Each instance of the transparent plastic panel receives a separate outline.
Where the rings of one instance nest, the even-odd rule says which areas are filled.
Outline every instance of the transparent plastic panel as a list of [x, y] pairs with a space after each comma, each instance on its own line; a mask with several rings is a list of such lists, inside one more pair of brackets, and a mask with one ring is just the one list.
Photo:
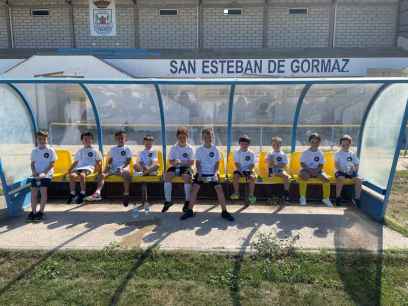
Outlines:
[[395, 151], [397, 147], [398, 139], [408, 98], [408, 84], [394, 84], [387, 88], [378, 98], [368, 115], [363, 134], [361, 151], [360, 156], [361, 161], [360, 168], [360, 174], [366, 180], [376, 185], [381, 188], [386, 189], [388, 183]]
[[86, 85], [91, 93], [97, 106], [98, 112], [102, 127], [103, 133], [104, 154], [108, 153], [110, 148], [116, 144], [114, 133], [120, 130], [126, 130], [128, 138], [127, 144], [135, 155], [139, 152], [143, 150], [143, 137], [147, 134], [154, 136], [155, 140], [155, 149], [162, 150], [160, 108], [156, 92], [153, 85], [107, 85]]
[[224, 85], [164, 85], [160, 87], [163, 99], [165, 109], [166, 131], [166, 140], [168, 147], [176, 143], [176, 129], [180, 126], [186, 126], [189, 130], [189, 141], [191, 145], [196, 146], [201, 145], [201, 131], [203, 127], [214, 127], [215, 143], [221, 151], [226, 151], [227, 139], [227, 126], [230, 86]]
[[6, 85], [0, 85], [0, 157], [8, 186], [30, 176], [31, 175], [30, 164], [30, 160], [31, 152], [34, 146], [33, 128], [30, 116], [26, 108], [18, 95]]
[[39, 129], [44, 129], [49, 131], [49, 143], [55, 148], [67, 149], [74, 153], [82, 146], [80, 138], [81, 133], [85, 131], [93, 132], [95, 145], [97, 146], [98, 140], [96, 123], [93, 109], [91, 104], [83, 90], [79, 85], [73, 84], [19, 84], [18, 86], [27, 98], [36, 116]]
[[353, 145], [357, 147], [360, 126], [363, 116], [369, 102], [377, 90], [382, 84], [329, 84], [325, 85], [313, 85], [308, 92], [302, 105], [299, 117], [296, 139], [297, 151], [303, 151], [308, 145], [308, 137], [315, 132], [319, 133], [322, 139], [321, 145], [322, 149], [331, 150], [336, 150], [340, 137], [345, 134], [349, 134], [353, 139]]
[[252, 151], [271, 151], [271, 139], [274, 135], [283, 138], [283, 149], [290, 152], [291, 135], [293, 124], [293, 118], [298, 100], [304, 85], [237, 85], [235, 91], [232, 121], [232, 148], [238, 147], [238, 140], [241, 135], [246, 134], [251, 138]]

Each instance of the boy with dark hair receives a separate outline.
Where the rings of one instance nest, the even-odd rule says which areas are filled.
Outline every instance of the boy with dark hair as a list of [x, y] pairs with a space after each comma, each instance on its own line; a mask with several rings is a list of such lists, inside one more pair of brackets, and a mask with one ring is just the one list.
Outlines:
[[330, 183], [327, 175], [323, 172], [324, 160], [324, 156], [322, 152], [319, 147], [321, 140], [319, 133], [312, 133], [309, 137], [310, 148], [303, 152], [301, 159], [301, 168], [299, 176], [301, 180], [299, 181], [300, 205], [305, 206], [306, 204], [306, 181], [311, 178], [316, 178], [322, 181], [323, 195], [322, 201], [325, 205], [329, 207], [333, 207], [333, 206], [329, 198], [330, 196]]
[[[31, 199], [31, 206], [32, 210], [27, 217], [27, 221], [34, 221], [34, 222], [43, 220], [44, 216], [44, 211], [48, 197], [47, 191], [52, 179], [54, 172], [54, 165], [57, 158], [55, 150], [48, 145], [48, 132], [44, 131], [40, 131], [36, 133], [37, 147], [32, 150], [31, 157], [31, 167], [32, 173], [31, 184], [32, 188]], [[40, 191], [41, 198], [39, 211], [37, 211], [38, 193]]]
[[127, 140], [127, 134], [125, 130], [120, 130], [115, 133], [115, 138], [117, 145], [111, 148], [108, 154], [107, 165], [106, 163], [105, 168], [98, 178], [98, 183], [96, 191], [90, 196], [85, 199], [88, 201], [97, 201], [101, 200], [101, 191], [104, 185], [105, 180], [108, 176], [117, 175], [123, 178], [124, 193], [123, 194], [123, 205], [127, 207], [130, 199], [129, 195], [130, 185], [131, 179], [129, 166], [132, 157], [132, 153], [129, 147], [125, 145]]
[[249, 185], [249, 195], [248, 200], [250, 204], [254, 204], [256, 201], [256, 197], [254, 196], [255, 186], [255, 182], [256, 178], [254, 173], [255, 161], [255, 154], [249, 150], [250, 138], [246, 135], [242, 135], [239, 139], [239, 144], [240, 148], [234, 152], [234, 156], [235, 170], [233, 174], [233, 185], [234, 193], [230, 196], [231, 200], [239, 200], [239, 183], [241, 177], [245, 177]]
[[210, 128], [206, 128], [202, 130], [202, 137], [204, 144], [196, 149], [195, 160], [197, 173], [194, 178], [191, 199], [188, 208], [181, 217], [181, 220], [185, 220], [194, 216], [193, 208], [197, 200], [197, 196], [200, 189], [201, 185], [206, 183], [211, 185], [215, 190], [217, 195], [217, 199], [222, 209], [221, 217], [229, 221], [234, 221], [233, 216], [227, 211], [226, 206], [224, 192], [222, 186], [219, 181], [218, 174], [219, 162], [221, 157], [217, 148], [213, 143], [213, 130]]
[[187, 143], [188, 137], [188, 131], [186, 127], [179, 127], [176, 134], [177, 138], [177, 143], [171, 147], [169, 155], [169, 160], [170, 166], [165, 175], [164, 180], [164, 186], [165, 202], [163, 207], [162, 212], [166, 212], [172, 205], [172, 199], [171, 195], [172, 191], [172, 178], [175, 176], [181, 176], [184, 182], [185, 202], [183, 208], [183, 212], [187, 211], [190, 200], [191, 188], [192, 170], [193, 162], [193, 148]]
[[[100, 174], [101, 172], [102, 156], [99, 150], [95, 149], [92, 145], [93, 141], [93, 134], [90, 132], [85, 132], [81, 134], [81, 140], [83, 144], [83, 148], [82, 148], [75, 154], [74, 161], [70, 168], [68, 172], [70, 183], [70, 194], [67, 203], [71, 203], [75, 200], [76, 204], [82, 204], [86, 196], [86, 176], [96, 171]], [[80, 185], [80, 193], [76, 194], [76, 183], [79, 179]]]

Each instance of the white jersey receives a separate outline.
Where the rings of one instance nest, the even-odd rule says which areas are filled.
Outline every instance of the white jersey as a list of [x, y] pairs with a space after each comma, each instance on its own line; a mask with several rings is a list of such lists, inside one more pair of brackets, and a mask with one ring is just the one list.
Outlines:
[[217, 171], [219, 169], [215, 169], [216, 162], [217, 163], [220, 159], [220, 154], [216, 146], [212, 144], [210, 148], [204, 146], [204, 145], [197, 148], [195, 155], [195, 160], [200, 162], [201, 170], [201, 175], [214, 175]]
[[178, 144], [176, 144], [171, 147], [169, 155], [169, 160], [180, 160], [182, 164], [182, 165], [187, 163], [189, 161], [193, 160], [193, 148], [189, 145], [187, 143], [187, 145], [183, 147]]
[[354, 168], [359, 165], [359, 160], [355, 153], [350, 151], [346, 152], [341, 150], [342, 151], [338, 151], [335, 155], [335, 160], [339, 167], [339, 169], [336, 169], [342, 172], [347, 173], [351, 172], [349, 168]]
[[139, 152], [139, 161], [145, 166], [149, 167], [151, 166], [158, 161], [158, 158], [157, 151], [153, 149], [148, 150], [146, 149], [142, 150], [144, 151]]
[[279, 164], [288, 164], [288, 159], [286, 154], [282, 151], [276, 152], [277, 151], [273, 151], [267, 154], [267, 161], [269, 162], [273, 161], [276, 166]]
[[250, 150], [246, 151], [242, 151], [239, 149], [234, 152], [234, 162], [240, 164], [240, 169], [237, 170], [242, 171], [249, 171], [251, 166], [255, 164], [255, 154], [251, 151]]
[[303, 163], [309, 168], [313, 169], [317, 169], [319, 166], [324, 164], [324, 157], [323, 153], [319, 149], [316, 151], [312, 151], [309, 149], [308, 149], [302, 153], [301, 159], [301, 163]]
[[43, 148], [41, 148], [37, 147], [32, 150], [31, 157], [31, 161], [34, 162], [34, 167], [36, 172], [40, 174], [40, 173], [44, 173], [45, 174], [47, 178], [52, 178], [52, 177], [54, 173], [54, 168], [52, 168], [46, 173], [43, 172], [49, 167], [50, 163], [55, 162], [57, 158], [57, 156], [55, 150], [51, 147], [47, 145]]
[[91, 172], [93, 172], [95, 168], [97, 161], [101, 161], [102, 160], [102, 156], [99, 150], [96, 149], [92, 147], [82, 147], [75, 155], [75, 161], [79, 163], [76, 166], [73, 170], [75, 171], [80, 170], [87, 170]]
[[115, 171], [119, 168], [123, 167], [127, 160], [132, 158], [132, 153], [129, 147], [127, 146], [116, 146], [111, 148], [108, 154], [108, 156], [112, 159], [111, 168], [114, 172]]

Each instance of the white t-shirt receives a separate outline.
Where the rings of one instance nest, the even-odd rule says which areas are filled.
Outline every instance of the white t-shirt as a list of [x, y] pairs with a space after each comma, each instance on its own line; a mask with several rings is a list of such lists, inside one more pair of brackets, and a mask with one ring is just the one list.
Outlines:
[[319, 166], [324, 164], [324, 157], [323, 153], [319, 149], [316, 151], [312, 151], [309, 149], [308, 149], [302, 153], [301, 159], [301, 163], [303, 163], [308, 167], [312, 169], [317, 169]]
[[201, 169], [201, 175], [214, 175], [217, 170], [215, 167], [216, 163], [220, 160], [220, 154], [216, 146], [212, 144], [210, 148], [209, 149], [203, 145], [198, 148], [197, 149], [195, 155], [195, 160], [200, 161]]
[[149, 167], [153, 165], [153, 163], [157, 162], [158, 160], [157, 151], [153, 150], [155, 149], [149, 149], [151, 150], [144, 149], [143, 151], [139, 152], [139, 161], [143, 163], [144, 166], [148, 166]]
[[109, 157], [112, 158], [111, 169], [114, 171], [119, 168], [123, 167], [127, 160], [132, 158], [132, 153], [129, 147], [127, 146], [116, 146], [111, 148], [108, 154]]
[[288, 164], [288, 159], [286, 154], [282, 151], [277, 152], [273, 151], [267, 154], [267, 161], [269, 162], [273, 161], [277, 167], [278, 164]]
[[355, 153], [350, 151], [346, 152], [341, 150], [335, 154], [335, 160], [337, 164], [338, 164], [340, 168], [338, 170], [342, 172], [346, 173], [350, 172], [348, 171], [349, 166], [353, 166], [355, 167], [359, 164], [359, 160]]
[[[51, 147], [47, 145], [43, 148], [41, 148], [37, 147], [32, 150], [31, 157], [31, 161], [34, 162], [34, 167], [36, 172], [40, 174], [40, 173], [44, 173], [45, 169], [49, 167], [50, 163], [56, 161], [57, 157], [55, 150]], [[52, 177], [54, 173], [54, 168], [52, 168], [46, 173], [45, 174], [47, 178], [52, 178]]]
[[194, 153], [193, 152], [193, 148], [189, 145], [187, 144], [186, 146], [182, 147], [177, 144], [176, 144], [171, 147], [169, 155], [169, 160], [180, 160], [182, 164], [186, 164], [189, 161], [193, 160]]
[[93, 172], [95, 168], [96, 162], [102, 160], [102, 156], [99, 150], [96, 150], [96, 149], [92, 147], [88, 148], [87, 147], [83, 147], [76, 153], [74, 158], [76, 162], [78, 162], [77, 166], [73, 169], [74, 171], [81, 170], [88, 170], [91, 172]]
[[235, 162], [240, 164], [240, 169], [237, 170], [242, 171], [249, 171], [251, 166], [255, 164], [255, 154], [251, 151], [250, 150], [246, 151], [242, 151], [239, 149], [234, 152], [234, 160]]

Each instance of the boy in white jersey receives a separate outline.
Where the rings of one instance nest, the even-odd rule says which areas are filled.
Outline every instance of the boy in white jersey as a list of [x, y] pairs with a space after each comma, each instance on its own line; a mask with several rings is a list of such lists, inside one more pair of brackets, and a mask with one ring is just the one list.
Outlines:
[[[83, 144], [83, 148], [82, 148], [75, 154], [74, 161], [70, 168], [68, 172], [70, 183], [70, 195], [68, 199], [67, 203], [71, 203], [75, 200], [76, 204], [82, 204], [86, 196], [86, 176], [96, 171], [100, 174], [101, 172], [102, 156], [99, 150], [95, 149], [92, 145], [93, 139], [93, 134], [90, 132], [85, 132], [81, 134], [81, 140]], [[80, 193], [76, 195], [76, 183], [79, 179], [80, 185]]]
[[360, 206], [360, 200], [362, 181], [358, 174], [359, 164], [359, 160], [354, 152], [350, 151], [350, 147], [352, 143], [352, 137], [348, 135], [344, 135], [340, 140], [341, 150], [336, 153], [335, 158], [336, 171], [335, 175], [336, 179], [336, 205], [340, 206], [342, 201], [341, 195], [345, 179], [352, 179], [354, 184], [354, 201], [355, 205]]
[[129, 203], [129, 192], [131, 179], [130, 172], [130, 162], [132, 157], [132, 153], [129, 147], [125, 145], [127, 140], [127, 134], [125, 130], [120, 130], [115, 133], [115, 138], [117, 145], [111, 148], [108, 154], [107, 165], [106, 163], [105, 168], [98, 178], [98, 182], [96, 191], [90, 196], [85, 199], [88, 201], [97, 201], [101, 200], [101, 191], [104, 185], [105, 179], [109, 176], [115, 175], [123, 177], [124, 194], [123, 192], [123, 205], [127, 207]]
[[172, 199], [171, 195], [172, 191], [172, 185], [171, 181], [174, 176], [182, 176], [184, 183], [185, 198], [185, 202], [183, 208], [183, 212], [187, 211], [190, 199], [191, 189], [192, 170], [193, 160], [193, 150], [191, 146], [187, 143], [188, 135], [188, 131], [186, 127], [179, 127], [177, 130], [177, 137], [178, 141], [175, 145], [171, 147], [169, 155], [169, 160], [170, 166], [165, 175], [164, 180], [164, 186], [165, 202], [163, 207], [162, 212], [166, 212], [172, 205]]
[[309, 137], [310, 148], [303, 152], [301, 158], [301, 169], [299, 175], [300, 179], [299, 183], [300, 203], [302, 206], [306, 205], [306, 190], [307, 186], [306, 181], [311, 178], [316, 178], [322, 181], [323, 195], [322, 201], [326, 206], [331, 207], [333, 206], [329, 198], [330, 196], [330, 184], [329, 180], [327, 176], [323, 170], [324, 162], [324, 156], [322, 152], [319, 147], [321, 140], [320, 135], [316, 133], [312, 133]]
[[233, 185], [234, 193], [230, 196], [231, 200], [239, 200], [239, 183], [241, 177], [245, 177], [249, 185], [249, 195], [248, 200], [250, 204], [254, 204], [256, 201], [256, 197], [254, 196], [255, 186], [255, 177], [254, 173], [255, 159], [255, 154], [249, 150], [250, 138], [246, 135], [244, 135], [239, 138], [239, 144], [240, 148], [234, 152], [234, 157], [235, 169], [233, 176]]
[[213, 143], [213, 130], [210, 128], [206, 128], [202, 130], [202, 138], [205, 144], [196, 149], [195, 160], [197, 173], [194, 178], [190, 202], [188, 208], [181, 217], [181, 221], [194, 216], [193, 208], [197, 200], [198, 193], [202, 184], [207, 183], [211, 185], [215, 190], [217, 195], [217, 199], [222, 209], [221, 217], [229, 221], [234, 221], [233, 216], [227, 211], [226, 206], [224, 192], [222, 186], [219, 181], [218, 174], [218, 170], [220, 158], [220, 154], [217, 148]]
[[[32, 150], [31, 157], [31, 165], [32, 175], [31, 184], [32, 188], [31, 199], [31, 206], [32, 210], [27, 217], [27, 221], [39, 221], [43, 220], [45, 206], [47, 202], [47, 189], [51, 182], [54, 171], [54, 165], [57, 158], [55, 150], [48, 145], [48, 132], [44, 131], [40, 131], [36, 134], [37, 142], [37, 147]], [[37, 211], [38, 197], [39, 190], [41, 196], [39, 212]]]
[[287, 155], [281, 150], [282, 138], [278, 137], [272, 137], [272, 143], [273, 151], [268, 154], [266, 160], [269, 171], [269, 177], [279, 177], [283, 179], [284, 183], [284, 191], [282, 195], [282, 199], [286, 202], [289, 198], [289, 176], [285, 169], [287, 167], [288, 161]]

